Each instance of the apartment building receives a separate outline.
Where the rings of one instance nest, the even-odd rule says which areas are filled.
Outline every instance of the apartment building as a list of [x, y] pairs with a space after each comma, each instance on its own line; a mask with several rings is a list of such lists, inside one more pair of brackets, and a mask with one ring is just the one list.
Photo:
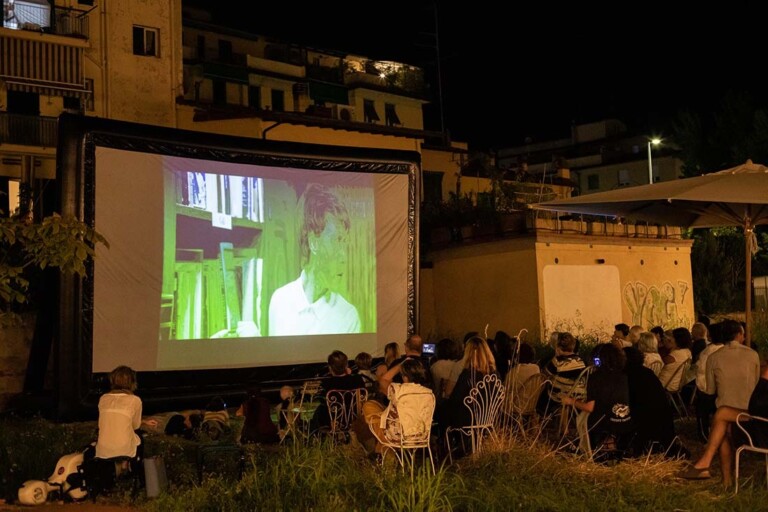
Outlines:
[[412, 65], [298, 45], [213, 24], [207, 11], [185, 7], [181, 0], [123, 0], [116, 2], [98, 0], [3, 0], [3, 22], [0, 28], [0, 190], [7, 191], [0, 209], [13, 209], [21, 182], [31, 184], [34, 193], [55, 177], [56, 119], [63, 111], [174, 128], [274, 140], [348, 146], [409, 150], [421, 153], [425, 169], [454, 176], [463, 160], [453, 154], [466, 153], [466, 144], [445, 144], [442, 134], [424, 129], [422, 107], [429, 99], [423, 70]]

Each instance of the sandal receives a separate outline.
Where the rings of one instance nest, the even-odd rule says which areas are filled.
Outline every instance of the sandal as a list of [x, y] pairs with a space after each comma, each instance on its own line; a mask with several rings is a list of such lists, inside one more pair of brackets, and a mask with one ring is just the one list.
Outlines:
[[711, 478], [711, 474], [709, 468], [704, 468], [700, 469], [695, 467], [691, 465], [685, 470], [679, 473], [678, 477], [685, 479], [692, 480], [700, 480], [707, 479]]

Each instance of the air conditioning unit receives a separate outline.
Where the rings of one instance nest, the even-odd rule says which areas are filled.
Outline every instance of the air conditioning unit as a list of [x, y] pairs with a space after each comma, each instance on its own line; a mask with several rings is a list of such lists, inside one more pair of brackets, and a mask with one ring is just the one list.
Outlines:
[[333, 118], [344, 121], [350, 121], [350, 122], [355, 120], [354, 107], [349, 106], [345, 105], [333, 105]]

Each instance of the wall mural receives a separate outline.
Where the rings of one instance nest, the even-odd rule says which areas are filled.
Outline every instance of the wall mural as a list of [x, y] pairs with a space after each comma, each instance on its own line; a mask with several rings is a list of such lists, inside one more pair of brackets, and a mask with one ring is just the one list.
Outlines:
[[691, 315], [684, 305], [687, 293], [690, 289], [690, 285], [687, 281], [678, 280], [675, 286], [671, 281], [665, 281], [659, 285], [651, 285], [638, 281], [625, 283], [623, 294], [624, 303], [632, 314], [632, 324], [640, 325], [649, 328], [659, 325], [666, 329], [682, 326], [690, 328], [692, 324]]

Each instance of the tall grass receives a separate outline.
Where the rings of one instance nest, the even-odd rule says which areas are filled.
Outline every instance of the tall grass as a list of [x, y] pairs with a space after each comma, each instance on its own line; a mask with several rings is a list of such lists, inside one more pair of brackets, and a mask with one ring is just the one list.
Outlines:
[[[336, 446], [325, 443], [305, 445], [291, 443], [273, 448], [248, 448], [247, 470], [242, 478], [205, 477], [201, 484], [196, 481], [196, 457], [198, 446], [188, 441], [158, 436], [148, 438], [146, 453], [163, 454], [171, 488], [157, 499], [139, 501], [139, 508], [155, 511], [179, 511], [304, 510], [337, 512], [343, 510], [440, 512], [444, 511], [575, 510], [694, 510], [701, 512], [720, 510], [766, 510], [768, 501], [763, 475], [762, 459], [756, 458], [743, 470], [742, 489], [736, 497], [724, 492], [717, 479], [700, 482], [683, 481], [674, 478], [684, 462], [655, 456], [608, 465], [595, 464], [587, 459], [557, 451], [541, 431], [524, 438], [505, 434], [496, 442], [486, 442], [480, 456], [460, 458], [451, 466], [439, 467], [434, 476], [426, 464], [418, 464], [412, 482], [409, 470], [403, 471], [391, 456], [384, 466], [370, 462], [356, 444]], [[58, 457], [83, 445], [94, 433], [94, 424], [57, 425], [41, 420], [0, 420], [0, 456], [7, 500], [14, 496], [17, 484], [29, 478], [44, 478], [50, 474]]]

